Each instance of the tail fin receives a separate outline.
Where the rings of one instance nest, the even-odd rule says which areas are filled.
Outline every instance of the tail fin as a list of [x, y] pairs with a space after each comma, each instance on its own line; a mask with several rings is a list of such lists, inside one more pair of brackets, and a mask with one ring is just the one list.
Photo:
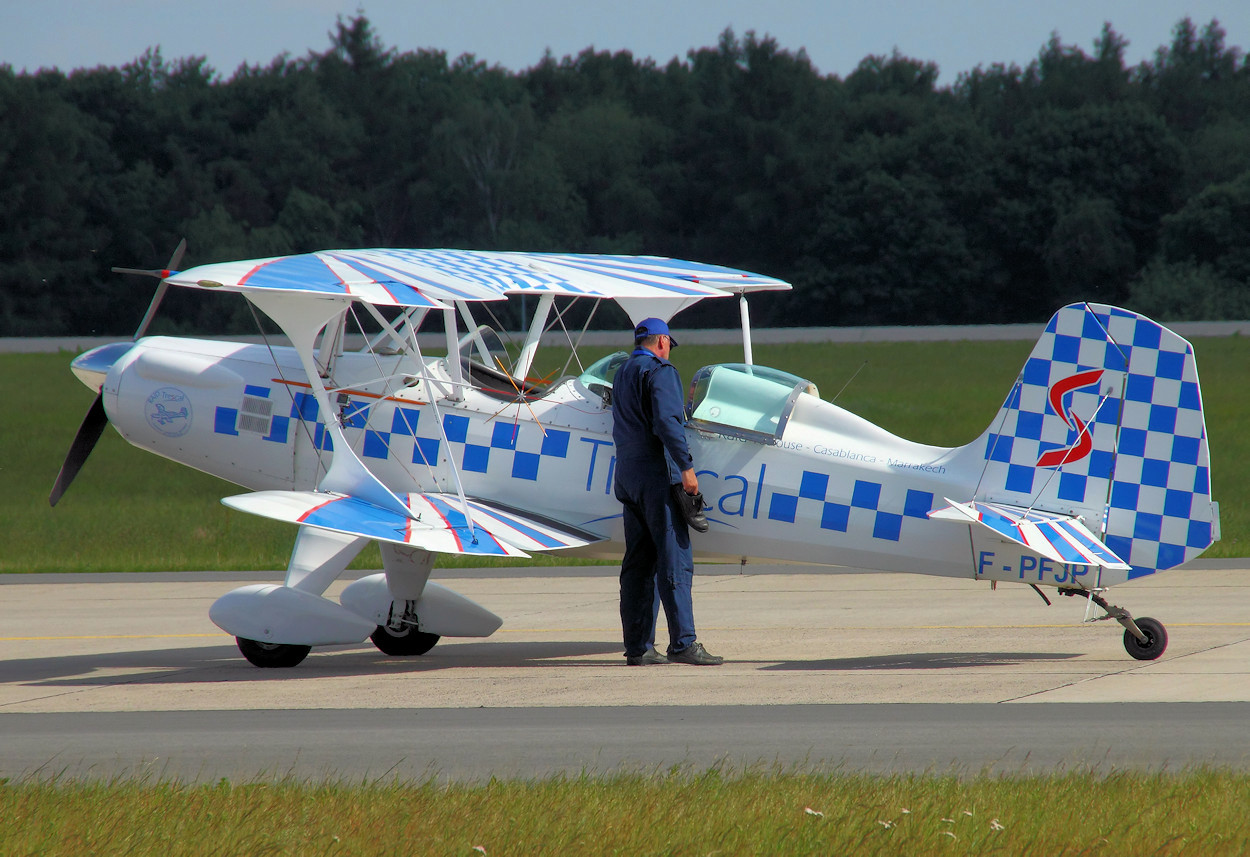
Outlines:
[[1050, 320], [992, 426], [967, 450], [984, 457], [984, 469], [973, 499], [1083, 517], [1086, 526], [1131, 567], [1123, 579], [1131, 579], [1173, 567], [1197, 556], [1218, 538], [1218, 506], [1211, 501], [1209, 451], [1193, 347], [1176, 333], [1136, 313], [1105, 305], [1075, 304], [1062, 308]]

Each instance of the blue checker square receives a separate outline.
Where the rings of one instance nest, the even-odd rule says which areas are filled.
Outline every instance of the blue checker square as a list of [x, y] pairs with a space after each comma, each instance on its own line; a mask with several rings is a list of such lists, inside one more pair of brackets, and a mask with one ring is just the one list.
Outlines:
[[543, 439], [541, 449], [541, 455], [563, 458], [567, 457], [567, 453], [570, 436], [570, 432], [548, 429]]
[[1132, 346], [1109, 344], [1105, 352], [1103, 364], [1103, 369], [1119, 372], [1127, 371], [1131, 360]]
[[1200, 440], [1196, 438], [1177, 436], [1173, 438], [1171, 457], [1173, 462], [1184, 464], [1197, 464], [1200, 446]]
[[389, 454], [389, 443], [390, 433], [380, 432], [366, 429], [362, 451], [364, 457], [380, 459], [386, 459]]
[[1043, 413], [1023, 412], [1018, 415], [1016, 435], [1021, 438], [1036, 440], [1041, 439], [1044, 420]]
[[926, 492], [914, 489], [909, 489], [906, 495], [904, 507], [904, 515], [923, 519], [927, 519], [927, 514], [933, 507], [934, 495], [930, 492]]
[[1088, 475], [1093, 478], [1109, 478], [1112, 472], [1112, 468], [1115, 458], [1114, 453], [1106, 450], [1094, 450], [1089, 457]]
[[367, 426], [369, 410], [369, 405], [364, 402], [350, 400], [341, 412], [343, 419], [343, 425], [348, 428], [361, 429]]
[[398, 407], [393, 412], [391, 433], [407, 436], [415, 436], [421, 410]]
[[521, 452], [517, 452], [514, 457], [512, 469], [512, 477], [534, 481], [537, 480], [539, 465], [541, 458], [540, 454]]
[[215, 411], [214, 426], [214, 432], [220, 434], [233, 435], [237, 435], [236, 426], [238, 411], [232, 408], [226, 408], [218, 406]]
[[1125, 427], [1121, 430], [1118, 451], [1122, 455], [1141, 457], [1145, 454], [1147, 435], [1146, 430]]
[[296, 393], [292, 401], [292, 407], [290, 416], [309, 421], [313, 421], [317, 419], [318, 411], [318, 406], [315, 397], [306, 393]]
[[268, 398], [270, 394], [270, 390], [268, 387], [246, 384], [244, 388], [244, 395]]
[[851, 505], [855, 507], [874, 510], [878, 508], [881, 488], [880, 484], [857, 479], [854, 486]]
[[1201, 410], [1201, 398], [1199, 388], [1197, 383], [1190, 381], [1182, 381], [1178, 403], [1180, 407], [1190, 410]]
[[1097, 314], [1090, 312], [1085, 312], [1082, 317], [1082, 338], [1100, 341], [1105, 340], [1107, 335], [1105, 329], [1110, 319], [1106, 317], [1101, 317]]
[[875, 538], [894, 541], [899, 541], [903, 516], [894, 513], [878, 512], [875, 521], [873, 534]]
[[1128, 510], [1136, 510], [1139, 498], [1139, 486], [1133, 483], [1121, 482], [1115, 482], [1112, 488], [1110, 503], [1110, 507]]
[[1071, 363], [1078, 363], [1079, 357], [1081, 338], [1075, 336], [1055, 335], [1052, 357], [1056, 362]]
[[1209, 469], [1206, 467], [1198, 467], [1196, 470], [1193, 490], [1197, 493], [1204, 495], [1210, 495]]
[[803, 498], [824, 501], [827, 493], [828, 481], [828, 475], [807, 471], [803, 471], [798, 495]]
[[467, 439], [467, 434], [470, 422], [468, 417], [460, 415], [449, 414], [444, 416], [443, 425], [444, 431], [449, 442], [465, 443]]
[[1011, 456], [1014, 444], [1014, 439], [1009, 436], [990, 434], [988, 441], [988, 445], [986, 457], [989, 460], [1007, 463], [1011, 462]]
[[1148, 424], [1149, 430], [1169, 434], [1175, 430], [1177, 414], [1177, 408], [1168, 406], [1156, 404], [1151, 406]]
[[1156, 567], [1161, 570], [1172, 568], [1184, 562], [1185, 560], [1185, 550], [1183, 546], [1161, 543], [1159, 546]]
[[1154, 459], [1144, 459], [1142, 467], [1141, 484], [1150, 486], [1161, 487], [1167, 487], [1170, 466], [1170, 462]]
[[1123, 560], [1128, 561], [1132, 547], [1132, 541], [1127, 537], [1108, 533], [1104, 541], [1108, 548], [1110, 548], [1115, 555]]
[[1155, 374], [1158, 377], [1180, 380], [1183, 376], [1186, 354], [1174, 352], [1159, 352]]
[[283, 416], [273, 416], [270, 434], [263, 438], [263, 440], [285, 444], [287, 442], [290, 418]]
[[1124, 397], [1127, 401], [1146, 402], [1153, 402], [1155, 377], [1137, 374], [1130, 374], [1127, 380]]
[[1164, 513], [1168, 516], [1178, 518], [1188, 519], [1191, 513], [1193, 497], [1192, 492], [1173, 489], [1168, 489], [1165, 494]]
[[488, 469], [490, 448], [485, 446], [474, 444], [466, 444], [464, 448], [462, 467], [465, 471], [485, 473]]
[[333, 443], [331, 434], [326, 429], [325, 424], [317, 423], [315, 431], [314, 444], [315, 448], [327, 451], [333, 451]]
[[791, 523], [795, 522], [798, 496], [776, 492], [772, 495], [768, 515], [769, 519], [783, 521]]
[[421, 464], [436, 465], [438, 460], [440, 440], [436, 438], [414, 438], [414, 444], [412, 462]]
[[1023, 493], [1032, 493], [1035, 469], [1031, 466], [1011, 464], [1008, 468], [1008, 472], [1005, 486], [1008, 490]]
[[1017, 382], [1012, 388], [1003, 404], [1003, 408], [1015, 409], [1019, 409], [1022, 391], [1022, 385]]
[[1150, 541], [1159, 541], [1162, 531], [1162, 516], [1151, 513], [1139, 512], [1134, 521], [1134, 529], [1133, 538]]
[[1161, 329], [1157, 326], [1153, 324], [1138, 324], [1135, 329], [1132, 344], [1133, 346], [1151, 348], [1158, 348], [1161, 340]]
[[1057, 495], [1059, 499], [1077, 502], [1084, 502], [1088, 477], [1077, 473], [1061, 472]]
[[516, 442], [519, 431], [519, 425], [511, 423], [496, 422], [493, 427], [491, 443], [490, 444], [491, 448], [512, 450], [516, 448]]
[[1032, 357], [1027, 361], [1022, 374], [1023, 383], [1045, 387], [1049, 386], [1051, 361]]
[[1188, 547], [1199, 548], [1205, 548], [1211, 544], [1212, 540], [1212, 526], [1210, 522], [1190, 521], [1186, 543]]
[[849, 524], [850, 506], [838, 503], [824, 502], [820, 526], [825, 529], [847, 532]]

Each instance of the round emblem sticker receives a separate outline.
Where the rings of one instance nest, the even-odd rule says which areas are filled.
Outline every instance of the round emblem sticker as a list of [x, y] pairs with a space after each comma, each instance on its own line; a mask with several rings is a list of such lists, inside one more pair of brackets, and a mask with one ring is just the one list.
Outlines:
[[171, 387], [163, 387], [152, 393], [146, 401], [145, 411], [148, 422], [155, 430], [169, 437], [179, 437], [187, 433], [191, 425], [192, 413], [190, 400], [181, 390]]

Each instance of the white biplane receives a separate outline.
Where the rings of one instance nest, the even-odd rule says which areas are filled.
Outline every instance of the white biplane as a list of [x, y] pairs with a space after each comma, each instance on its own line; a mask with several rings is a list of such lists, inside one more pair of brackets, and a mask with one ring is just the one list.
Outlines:
[[[171, 270], [154, 271], [161, 284], [133, 341], [101, 346], [73, 360], [75, 375], [98, 392], [49, 499], [55, 504], [110, 421], [129, 443], [243, 486], [251, 492], [223, 499], [230, 508], [299, 525], [284, 583], [241, 586], [217, 599], [209, 614], [257, 667], [294, 667], [315, 646], [373, 641], [387, 655], [423, 655], [443, 636], [487, 637], [501, 625], [500, 617], [429, 579], [438, 553], [511, 557], [556, 550], [592, 557], [619, 557], [623, 536], [620, 507], [614, 498], [611, 385], [622, 351], [546, 386], [527, 379], [543, 333], [562, 324], [569, 301], [615, 300], [633, 319], [672, 315], [699, 300], [739, 295], [745, 361], [703, 367], [690, 379], [687, 431], [712, 529], [692, 535], [697, 561], [794, 562], [1020, 583], [1086, 598], [1085, 620], [1113, 618], [1123, 625], [1126, 650], [1136, 659], [1157, 659], [1168, 643], [1163, 624], [1106, 603], [1106, 588], [1185, 563], [1218, 539], [1218, 506], [1211, 500], [1208, 445], [1192, 346], [1171, 331], [1131, 311], [1089, 303], [1065, 306], [1051, 319], [993, 422], [979, 438], [960, 448], [943, 448], [908, 442], [819, 397], [816, 387], [797, 375], [753, 365], [746, 294], [790, 287], [783, 281], [734, 269], [662, 258], [375, 248], [324, 252]], [[167, 286], [239, 292], [283, 329], [289, 346], [143, 335]], [[506, 362], [474, 310], [511, 296], [527, 296], [536, 309], [518, 356]], [[371, 539], [380, 543], [384, 572], [352, 581], [334, 601], [323, 594]], [[416, 331], [434, 317], [446, 332], [441, 356], [425, 356]], [[363, 347], [348, 350], [348, 326], [371, 316]]]

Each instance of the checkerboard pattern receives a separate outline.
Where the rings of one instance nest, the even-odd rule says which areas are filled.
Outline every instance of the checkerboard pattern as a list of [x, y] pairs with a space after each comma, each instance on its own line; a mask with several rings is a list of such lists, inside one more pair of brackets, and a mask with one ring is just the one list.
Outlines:
[[933, 508], [934, 494], [912, 489], [908, 489], [901, 508], [890, 509], [882, 500], [882, 483], [866, 480], [856, 480], [848, 502], [844, 502], [845, 498], [829, 497], [829, 474], [803, 470], [797, 494], [775, 490], [770, 499], [768, 514], [770, 520], [792, 523], [799, 517], [801, 508], [806, 509], [802, 516], [818, 518], [822, 529], [847, 532], [854, 517], [865, 526], [871, 521], [873, 538], [899, 542], [905, 518], [927, 520], [927, 513]]
[[[1198, 555], [1212, 543], [1214, 510], [1210, 501], [1209, 458], [1195, 358], [1188, 342], [1155, 322], [1134, 313], [1105, 305], [1075, 304], [1061, 309], [1051, 320], [985, 440], [985, 469], [976, 497], [1057, 511], [1075, 510], [1095, 522], [1106, 512], [1104, 539], [1108, 546], [1131, 566], [1130, 579], [1176, 566]], [[1045, 453], [1059, 449], [1050, 459], [1061, 458], [1064, 449], [1074, 449], [1067, 462], [1057, 466], [1038, 466]]]
[[[443, 418], [443, 428], [451, 449], [458, 454], [457, 465], [464, 472], [491, 473], [504, 477], [537, 481], [543, 458], [567, 458], [571, 432], [549, 428], [544, 432], [535, 424], [495, 421], [475, 426], [468, 416], [447, 413]], [[415, 464], [437, 465], [443, 440], [429, 409], [394, 406], [389, 431], [368, 427], [372, 411], [379, 406], [367, 400], [351, 399], [341, 404], [344, 428], [364, 431], [361, 453], [363, 459], [385, 460], [393, 455], [402, 456]], [[281, 443], [288, 442], [290, 422], [301, 420], [314, 424], [314, 443], [318, 449], [333, 451], [332, 437], [319, 417], [319, 409], [313, 395], [301, 392], [294, 395], [290, 416], [274, 417], [272, 431], [263, 439]], [[218, 407], [215, 429], [218, 434], [237, 435], [238, 409]], [[249, 386], [247, 395], [268, 397], [269, 389]], [[411, 454], [405, 447], [411, 441]], [[494, 461], [495, 471], [489, 471]]]

